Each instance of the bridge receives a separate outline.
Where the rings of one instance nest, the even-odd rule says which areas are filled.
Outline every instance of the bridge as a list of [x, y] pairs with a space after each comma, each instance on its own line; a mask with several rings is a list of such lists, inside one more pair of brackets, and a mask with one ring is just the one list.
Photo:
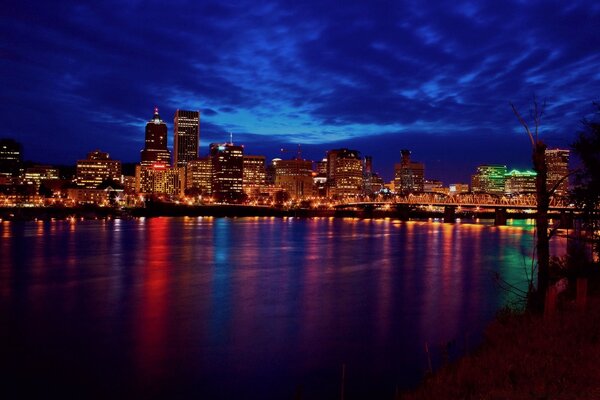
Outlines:
[[[360, 201], [348, 201], [335, 206], [337, 210], [350, 209], [359, 209], [365, 211], [371, 211], [377, 209], [387, 210], [394, 209], [400, 212], [400, 216], [407, 216], [410, 210], [418, 208], [425, 209], [444, 208], [444, 222], [453, 222], [456, 217], [456, 210], [472, 210], [478, 212], [485, 210], [493, 210], [495, 214], [495, 225], [506, 225], [507, 215], [507, 210], [536, 210], [537, 202], [534, 194], [510, 196], [502, 196], [490, 194], [476, 194], [468, 193], [449, 195], [441, 193], [427, 193], [398, 196], [388, 200]], [[561, 216], [561, 226], [572, 226], [573, 213], [577, 210], [573, 205], [568, 203], [567, 199], [555, 197], [550, 198], [549, 212], [558, 212]]]

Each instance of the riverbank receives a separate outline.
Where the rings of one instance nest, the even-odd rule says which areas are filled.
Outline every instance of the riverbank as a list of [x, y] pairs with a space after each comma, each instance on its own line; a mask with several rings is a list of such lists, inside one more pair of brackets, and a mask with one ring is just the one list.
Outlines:
[[600, 358], [600, 297], [598, 293], [598, 278], [590, 282], [591, 295], [584, 310], [578, 310], [573, 300], [568, 297], [561, 302], [558, 312], [549, 320], [539, 315], [502, 312], [486, 331], [484, 342], [477, 351], [464, 357], [454, 364], [443, 368], [431, 376], [416, 390], [402, 395], [402, 399], [568, 399], [600, 399], [600, 370], [597, 365]]

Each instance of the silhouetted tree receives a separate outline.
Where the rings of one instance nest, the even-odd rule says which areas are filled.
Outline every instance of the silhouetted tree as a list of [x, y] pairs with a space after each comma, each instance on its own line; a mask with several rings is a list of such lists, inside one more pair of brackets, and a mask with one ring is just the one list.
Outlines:
[[549, 283], [549, 269], [550, 259], [548, 225], [548, 212], [551, 194], [547, 187], [547, 169], [545, 153], [547, 146], [539, 137], [539, 128], [544, 109], [545, 104], [540, 105], [535, 97], [530, 112], [530, 116], [533, 120], [534, 126], [532, 130], [513, 104], [511, 103], [512, 110], [525, 130], [531, 142], [532, 150], [532, 157], [533, 169], [537, 172], [536, 181], [536, 198], [537, 202], [536, 223], [536, 247], [538, 270], [538, 280], [537, 290], [534, 291], [533, 285], [529, 288], [534, 307], [543, 310], [544, 299]]

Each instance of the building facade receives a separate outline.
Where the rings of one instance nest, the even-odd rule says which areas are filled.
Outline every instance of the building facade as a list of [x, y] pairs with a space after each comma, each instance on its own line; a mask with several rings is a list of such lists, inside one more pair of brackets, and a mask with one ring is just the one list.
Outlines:
[[144, 166], [149, 166], [155, 163], [161, 163], [170, 166], [171, 164], [171, 154], [167, 147], [167, 126], [158, 113], [158, 108], [155, 108], [153, 118], [146, 124], [145, 131], [145, 146], [141, 153], [141, 164]]
[[186, 168], [186, 189], [190, 190], [192, 193], [205, 196], [210, 196], [212, 193], [212, 165], [211, 158], [207, 157], [203, 158], [199, 158], [188, 162]]
[[479, 165], [476, 174], [472, 175], [471, 186], [473, 193], [483, 193], [499, 195], [503, 195], [505, 191], [505, 181], [507, 173], [507, 169], [506, 165]]
[[547, 171], [547, 190], [551, 190], [556, 185], [556, 189], [553, 195], [558, 197], [562, 197], [568, 195], [569, 189], [569, 182], [567, 177], [569, 173], [569, 164], [570, 150], [564, 149], [547, 149], [545, 152]]
[[179, 167], [185, 167], [188, 162], [198, 158], [199, 140], [199, 132], [200, 112], [196, 111], [176, 110], [174, 118], [174, 166]]
[[142, 194], [175, 197], [180, 197], [184, 196], [185, 182], [185, 170], [182, 168], [171, 167], [162, 163], [155, 163], [149, 166], [139, 165], [136, 166], [136, 191]]
[[59, 180], [59, 173], [58, 169], [51, 166], [43, 165], [37, 165], [35, 166], [26, 168], [25, 170], [24, 181], [28, 184], [32, 184], [39, 188], [43, 181], [54, 180]]
[[275, 165], [275, 175], [276, 173], [275, 185], [283, 189], [294, 199], [300, 199], [311, 196], [314, 194], [313, 187], [314, 183], [313, 178], [312, 161], [301, 159], [293, 159], [291, 160], [279, 160]]
[[23, 150], [22, 145], [14, 139], [2, 138], [0, 141], [0, 176], [9, 177], [16, 177], [20, 176], [22, 172]]
[[97, 150], [88, 153], [86, 160], [77, 160], [76, 171], [76, 182], [79, 187], [90, 189], [96, 189], [103, 181], [111, 180], [120, 182], [121, 176], [121, 162], [117, 160], [112, 160], [108, 153]]
[[394, 165], [394, 186], [396, 193], [405, 195], [411, 193], [420, 193], [424, 191], [424, 174], [425, 166], [423, 163], [417, 162], [411, 160], [411, 151], [403, 149], [405, 150], [401, 150], [401, 162]]
[[522, 171], [514, 169], [509, 172], [505, 175], [505, 193], [510, 195], [525, 194], [530, 194], [536, 192], [536, 180], [537, 172], [529, 170]]
[[265, 160], [265, 156], [243, 155], [243, 190], [245, 194], [251, 197], [257, 196], [265, 185], [266, 177]]
[[212, 166], [212, 179], [211, 184], [213, 197], [217, 202], [234, 203], [240, 202], [244, 198], [243, 190], [243, 146], [237, 146], [230, 142], [222, 144], [212, 143], [209, 149]]
[[362, 194], [364, 186], [363, 179], [363, 163], [359, 151], [344, 148], [327, 151], [327, 178], [328, 196], [340, 198], [357, 196]]

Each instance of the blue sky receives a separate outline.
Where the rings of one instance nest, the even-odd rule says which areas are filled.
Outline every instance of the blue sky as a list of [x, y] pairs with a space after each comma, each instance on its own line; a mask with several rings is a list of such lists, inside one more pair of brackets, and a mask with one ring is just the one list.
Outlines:
[[426, 162], [426, 176], [450, 182], [466, 181], [478, 163], [503, 163], [514, 169], [530, 166], [530, 143], [508, 105], [513, 101], [526, 117], [533, 94], [547, 101], [541, 136], [552, 147], [570, 145], [582, 119], [593, 111], [592, 102], [600, 99], [600, 3], [593, 1], [497, 1], [483, 2], [443, 1], [317, 1], [312, 2], [210, 1], [146, 1], [56, 2], [8, 1], [0, 15], [0, 137], [12, 137], [24, 143], [26, 159], [49, 163], [73, 163], [97, 147], [124, 161], [138, 162], [144, 139], [144, 126], [156, 105], [169, 127], [170, 144], [175, 109], [201, 109], [201, 154], [206, 154], [209, 143], [226, 141], [232, 131], [235, 143], [245, 144], [246, 153], [281, 157], [280, 148], [296, 149], [299, 143], [306, 158], [320, 160], [328, 148], [351, 147], [373, 157], [375, 170], [389, 180], [404, 148], [412, 149], [414, 160]]

